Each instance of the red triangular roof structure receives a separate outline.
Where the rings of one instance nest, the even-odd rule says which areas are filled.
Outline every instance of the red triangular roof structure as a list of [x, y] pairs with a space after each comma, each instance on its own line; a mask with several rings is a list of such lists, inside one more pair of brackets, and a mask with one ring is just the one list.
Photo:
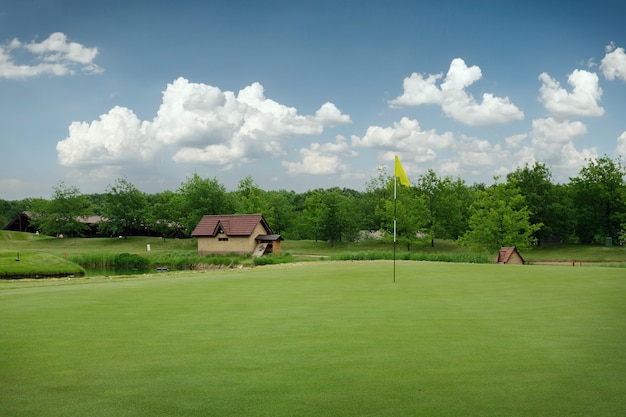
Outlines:
[[261, 214], [234, 214], [232, 215], [204, 215], [190, 236], [215, 236], [222, 233], [228, 236], [250, 236], [254, 231], [257, 224], [261, 223], [265, 230], [267, 235], [272, 235], [272, 230]]
[[496, 262], [499, 263], [509, 263], [510, 260], [513, 254], [517, 254], [522, 263], [524, 262], [522, 257], [517, 248], [513, 246], [514, 247], [502, 247], [499, 251], [498, 256]]

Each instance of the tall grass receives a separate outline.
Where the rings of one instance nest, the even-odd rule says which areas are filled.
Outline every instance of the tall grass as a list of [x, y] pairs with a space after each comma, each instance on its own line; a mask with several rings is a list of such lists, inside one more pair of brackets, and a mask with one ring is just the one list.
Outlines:
[[[493, 262], [493, 258], [485, 253], [460, 253], [438, 252], [397, 252], [395, 256], [396, 260], [424, 261], [439, 262], [481, 263], [488, 263]], [[330, 256], [329, 260], [348, 260], [352, 261], [367, 260], [391, 260], [395, 258], [393, 252], [381, 251], [363, 251], [361, 252], [348, 252]]]
[[165, 267], [169, 269], [182, 270], [202, 269], [205, 265], [216, 266], [225, 266], [248, 265], [252, 264], [251, 255], [238, 254], [199, 256], [197, 252], [185, 251], [173, 251], [169, 252], [163, 251], [151, 255], [143, 256], [125, 253], [120, 254], [112, 253], [84, 253], [67, 256], [67, 259], [80, 265], [85, 268], [104, 269], [115, 269]]

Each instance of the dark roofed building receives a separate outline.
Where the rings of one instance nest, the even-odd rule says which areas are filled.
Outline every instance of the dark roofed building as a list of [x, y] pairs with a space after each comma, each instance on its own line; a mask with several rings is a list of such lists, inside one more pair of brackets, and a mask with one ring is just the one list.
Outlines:
[[9, 230], [14, 231], [35, 233], [36, 231], [34, 227], [30, 225], [31, 216], [29, 212], [25, 211], [20, 213], [7, 224], [3, 228], [3, 230]]

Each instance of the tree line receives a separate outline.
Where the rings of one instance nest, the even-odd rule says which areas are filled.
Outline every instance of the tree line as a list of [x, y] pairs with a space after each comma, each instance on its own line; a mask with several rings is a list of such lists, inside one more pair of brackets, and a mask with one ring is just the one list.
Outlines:
[[0, 200], [2, 225], [22, 211], [33, 213], [33, 223], [41, 233], [51, 235], [82, 236], [88, 226], [78, 218], [97, 214], [106, 219], [97, 226], [101, 235], [127, 235], [137, 230], [146, 230], [156, 235], [167, 236], [176, 231], [188, 237], [204, 214], [262, 213], [275, 232], [287, 239], [307, 239], [333, 242], [357, 240], [372, 232], [391, 240], [395, 221], [398, 242], [408, 249], [417, 245], [435, 245], [435, 238], [452, 240], [494, 251], [503, 246], [521, 246], [554, 242], [591, 244], [605, 242], [608, 237], [617, 243], [626, 240], [626, 171], [619, 160], [606, 156], [590, 161], [566, 184], [554, 183], [549, 166], [541, 163], [520, 167], [503, 178], [495, 178], [494, 185], [476, 184], [468, 185], [461, 178], [442, 177], [430, 170], [421, 175], [409, 187], [395, 186], [393, 177], [381, 166], [376, 177], [370, 179], [363, 191], [337, 187], [310, 190], [302, 193], [284, 190], [262, 191], [251, 176], [241, 179], [236, 191], [228, 191], [217, 178], [203, 178], [197, 173], [185, 179], [177, 190], [148, 194], [139, 190], [126, 178], [118, 178], [100, 194], [82, 194], [78, 188], [61, 182], [55, 186], [50, 199], [36, 198], [17, 201]]

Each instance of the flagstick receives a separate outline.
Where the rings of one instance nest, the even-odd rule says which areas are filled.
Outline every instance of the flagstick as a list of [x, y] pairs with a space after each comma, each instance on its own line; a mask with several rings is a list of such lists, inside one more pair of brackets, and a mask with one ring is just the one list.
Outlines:
[[393, 281], [395, 284], [396, 278], [395, 280], [396, 274], [396, 236], [397, 224], [396, 219], [397, 197], [397, 178], [394, 174], [394, 234], [393, 257]]

